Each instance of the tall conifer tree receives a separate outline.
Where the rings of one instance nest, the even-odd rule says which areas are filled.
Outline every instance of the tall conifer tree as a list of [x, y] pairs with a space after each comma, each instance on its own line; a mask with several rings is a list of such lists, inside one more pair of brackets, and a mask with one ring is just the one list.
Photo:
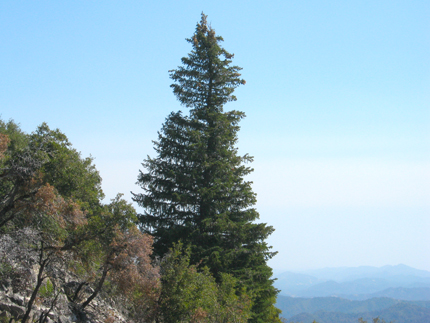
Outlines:
[[207, 23], [207, 17], [203, 14], [193, 36], [187, 40], [193, 48], [190, 54], [182, 59], [182, 66], [170, 72], [173, 91], [179, 101], [191, 111], [187, 117], [180, 112], [169, 114], [159, 134], [158, 141], [154, 142], [157, 158], [148, 157], [142, 164], [145, 170], [139, 174], [138, 181], [144, 193], [134, 194], [134, 200], [146, 210], [140, 217], [142, 230], [155, 236], [154, 255], [162, 256], [179, 240], [192, 247], [191, 262], [201, 262], [208, 267], [218, 280], [222, 273], [230, 273], [240, 281], [253, 302], [253, 317], [250, 322], [279, 322], [279, 310], [274, 307], [277, 292], [271, 279], [272, 272], [266, 261], [274, 256], [265, 240], [274, 230], [271, 226], [253, 222], [260, 217], [255, 209], [256, 195], [252, 190], [250, 182], [243, 178], [254, 170], [244, 164], [253, 161], [249, 155], [239, 156], [235, 146], [239, 129], [238, 123], [245, 116], [243, 112], [234, 111], [224, 112], [223, 107], [226, 102], [237, 100], [232, 91], [241, 84], [245, 84], [239, 72], [241, 68], [231, 65], [233, 56], [219, 45], [223, 40]]

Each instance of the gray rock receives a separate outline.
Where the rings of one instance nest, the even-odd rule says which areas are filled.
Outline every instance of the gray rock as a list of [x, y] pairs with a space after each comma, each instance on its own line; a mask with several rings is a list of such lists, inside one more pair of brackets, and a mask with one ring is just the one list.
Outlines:
[[23, 297], [16, 294], [13, 294], [13, 295], [9, 297], [9, 298], [11, 302], [16, 304], [20, 306], [24, 306], [24, 299]]
[[11, 317], [20, 318], [24, 315], [25, 311], [25, 308], [14, 304], [10, 304], [2, 303], [0, 305], [0, 309], [3, 311], [10, 313], [13, 316]]

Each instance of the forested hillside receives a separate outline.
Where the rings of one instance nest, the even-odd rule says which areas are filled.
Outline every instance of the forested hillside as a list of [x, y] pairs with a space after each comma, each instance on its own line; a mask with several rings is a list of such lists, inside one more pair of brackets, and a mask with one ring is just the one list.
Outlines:
[[291, 322], [312, 323], [318, 322], [319, 323], [330, 323], [334, 322], [339, 323], [355, 323], [364, 321], [367, 322], [380, 322], [413, 323], [425, 323], [429, 322], [430, 310], [428, 309], [408, 304], [398, 304], [386, 309], [377, 311], [358, 313], [351, 313], [331, 312], [319, 311], [312, 314], [308, 313], [303, 313], [290, 318]]
[[361, 301], [353, 301], [336, 297], [296, 298], [278, 295], [277, 305], [282, 311], [283, 317], [294, 322], [311, 323], [315, 320], [319, 323], [334, 322], [357, 323], [359, 318], [371, 321], [374, 318], [378, 317], [388, 322], [391, 321], [399, 323], [413, 323], [428, 322], [430, 319], [430, 301], [405, 301], [388, 298], [373, 298]]
[[282, 311], [282, 317], [296, 322], [311, 323], [315, 320], [320, 323], [325, 322], [358, 322], [359, 317], [369, 321], [377, 317], [383, 318], [387, 322], [391, 321], [399, 323], [406, 322], [425, 322], [430, 321], [429, 287], [413, 287], [417, 286], [428, 286], [430, 272], [413, 268], [403, 265], [372, 267], [368, 266], [315, 269], [299, 273], [285, 272], [277, 275], [278, 279], [274, 285], [281, 290], [277, 300], [277, 305]]
[[274, 286], [279, 289], [281, 295], [299, 297], [324, 297], [335, 296], [352, 300], [364, 300], [377, 297], [386, 297], [404, 300], [430, 300], [430, 272], [423, 270], [419, 270], [403, 265], [376, 267], [364, 266], [360, 267], [328, 268], [303, 272], [302, 273], [286, 272], [277, 275], [277, 279]]

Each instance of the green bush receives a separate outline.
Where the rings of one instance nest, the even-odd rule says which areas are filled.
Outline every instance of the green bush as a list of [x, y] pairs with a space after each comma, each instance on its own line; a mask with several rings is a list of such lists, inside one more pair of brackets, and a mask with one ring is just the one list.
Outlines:
[[53, 296], [54, 294], [54, 286], [52, 282], [48, 279], [47, 279], [45, 284], [40, 287], [39, 294], [41, 298], [49, 298]]
[[8, 277], [11, 275], [13, 268], [11, 264], [9, 262], [2, 260], [0, 263], [0, 281], [7, 277]]

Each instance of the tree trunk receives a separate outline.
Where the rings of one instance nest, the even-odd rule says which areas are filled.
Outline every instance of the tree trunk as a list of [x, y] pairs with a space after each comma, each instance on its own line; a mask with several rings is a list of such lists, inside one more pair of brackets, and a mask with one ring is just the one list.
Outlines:
[[98, 285], [94, 291], [82, 305], [82, 309], [83, 309], [95, 298], [102, 288], [103, 285], [107, 275], [109, 265], [107, 264], [106, 264], [103, 270], [103, 273]]
[[43, 259], [44, 250], [43, 249], [43, 244], [40, 252], [39, 261], [40, 266], [37, 278], [37, 282], [27, 306], [27, 310], [23, 317], [21, 323], [26, 323], [29, 317], [32, 307], [37, 295], [38, 291], [42, 285], [43, 281], [46, 277], [43, 277], [43, 272], [46, 266], [49, 262], [49, 256], [45, 259]]

